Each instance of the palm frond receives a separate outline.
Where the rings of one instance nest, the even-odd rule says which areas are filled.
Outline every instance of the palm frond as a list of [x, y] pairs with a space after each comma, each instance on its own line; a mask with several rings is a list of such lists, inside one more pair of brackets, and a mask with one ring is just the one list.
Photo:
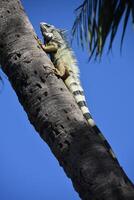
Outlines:
[[2, 77], [0, 75], [0, 92], [1, 92], [2, 87], [4, 84]]
[[134, 25], [134, 1], [132, 1], [132, 6], [131, 10], [132, 16], [132, 22]]
[[125, 16], [124, 20], [124, 24], [123, 29], [121, 40], [121, 47], [120, 47], [122, 51], [122, 47], [125, 33], [126, 29], [126, 28], [130, 14], [130, 12], [131, 8], [129, 4], [128, 3]]
[[110, 39], [108, 51], [110, 51], [112, 48], [113, 43], [121, 20], [124, 15], [123, 31], [122, 29], [121, 42], [120, 46], [122, 49], [122, 46], [128, 21], [131, 12], [132, 19], [133, 25], [134, 23], [134, 0], [84, 0], [84, 2], [75, 10], [76, 16], [72, 29], [72, 35], [73, 37], [77, 36], [77, 41], [81, 43], [82, 48], [87, 47], [91, 58], [94, 54], [96, 58], [102, 55], [105, 44], [106, 41], [108, 36], [110, 35]]
[[116, 12], [114, 13], [112, 25], [111, 30], [111, 37], [110, 38], [109, 51], [112, 47], [112, 45], [115, 38], [115, 36], [117, 32], [119, 25], [120, 22], [123, 15], [125, 11], [126, 5], [125, 6], [125, 1], [123, 0], [121, 0], [118, 5], [116, 9]]

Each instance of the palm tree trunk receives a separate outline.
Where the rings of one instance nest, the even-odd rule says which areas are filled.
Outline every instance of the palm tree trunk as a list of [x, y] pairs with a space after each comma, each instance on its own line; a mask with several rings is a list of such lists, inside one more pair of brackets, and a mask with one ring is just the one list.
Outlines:
[[134, 195], [133, 184], [130, 182], [118, 163], [113, 160], [104, 146], [101, 140], [87, 124], [73, 98], [63, 83], [62, 80], [56, 77], [53, 71], [53, 66], [48, 57], [39, 46], [34, 36], [35, 34], [32, 26], [29, 21], [19, 0], [0, 0], [0, 62], [2, 66], [2, 69], [8, 77], [11, 84], [17, 95], [19, 100], [26, 112], [30, 121], [39, 133], [41, 137], [49, 146], [51, 150], [58, 160], [67, 175], [71, 179], [75, 189], [83, 200], [130, 200], [134, 199]]

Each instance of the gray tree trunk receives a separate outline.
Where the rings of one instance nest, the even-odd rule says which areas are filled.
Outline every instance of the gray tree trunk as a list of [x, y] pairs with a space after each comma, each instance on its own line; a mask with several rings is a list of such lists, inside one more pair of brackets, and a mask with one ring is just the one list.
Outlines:
[[29, 21], [19, 0], [0, 0], [0, 64], [2, 65], [2, 69], [8, 77], [10, 82], [16, 93], [20, 102], [27, 113], [29, 119], [42, 138], [49, 146], [67, 175], [71, 179], [75, 189], [83, 200], [134, 200], [134, 194], [133, 185], [129, 180], [119, 165], [111, 157], [100, 139], [87, 124], [73, 98], [63, 83], [62, 80], [57, 78], [53, 72], [53, 65], [47, 56], [39, 46], [34, 37], [35, 33], [32, 26]]

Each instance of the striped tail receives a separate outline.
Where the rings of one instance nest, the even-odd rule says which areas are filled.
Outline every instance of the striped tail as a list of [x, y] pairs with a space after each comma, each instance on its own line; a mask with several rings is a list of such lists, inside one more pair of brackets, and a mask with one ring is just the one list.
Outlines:
[[111, 147], [99, 129], [96, 125], [94, 121], [86, 104], [86, 102], [84, 94], [83, 89], [80, 84], [80, 82], [78, 82], [76, 78], [72, 75], [71, 75], [64, 81], [69, 90], [73, 95], [78, 105], [89, 125], [91, 126], [95, 133], [99, 135], [102, 139], [105, 145], [108, 150], [108, 151], [114, 159], [115, 160], [118, 162], [118, 161]]

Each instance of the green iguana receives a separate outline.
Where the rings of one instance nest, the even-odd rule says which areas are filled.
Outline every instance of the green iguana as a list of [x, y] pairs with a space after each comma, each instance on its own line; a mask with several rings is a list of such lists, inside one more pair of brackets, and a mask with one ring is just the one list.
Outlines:
[[51, 60], [52, 61], [54, 65], [56, 70], [56, 74], [62, 78], [65, 84], [69, 90], [73, 95], [78, 105], [89, 125], [93, 128], [94, 132], [98, 134], [102, 139], [108, 151], [114, 159], [118, 162], [113, 151], [101, 132], [95, 124], [94, 120], [92, 118], [86, 103], [85, 97], [81, 85], [79, 77], [79, 69], [74, 54], [67, 41], [66, 40], [65, 35], [62, 30], [56, 28], [52, 25], [42, 22], [40, 25], [41, 31], [44, 38], [44, 46], [42, 43], [42, 47], [46, 53], [49, 53]]

